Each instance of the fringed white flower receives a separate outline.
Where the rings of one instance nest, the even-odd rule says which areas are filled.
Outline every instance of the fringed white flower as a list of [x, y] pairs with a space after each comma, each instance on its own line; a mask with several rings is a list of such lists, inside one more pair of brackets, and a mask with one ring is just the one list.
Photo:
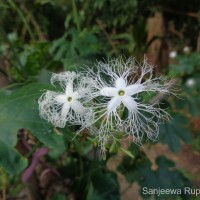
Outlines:
[[85, 98], [91, 91], [91, 85], [90, 80], [85, 77], [81, 77], [81, 75], [74, 72], [64, 72], [59, 74], [53, 74], [51, 78], [51, 82], [54, 86], [54, 82], [58, 82], [64, 92], [58, 92], [48, 91], [41, 96], [38, 101], [39, 103], [39, 109], [41, 117], [47, 120], [57, 127], [61, 127], [61, 128], [65, 127], [67, 122], [74, 125], [81, 125], [85, 128], [89, 122], [92, 118], [93, 114], [91, 109], [84, 107], [83, 103]]
[[94, 98], [98, 97], [94, 106], [96, 121], [102, 120], [100, 126], [96, 134], [103, 152], [106, 144], [112, 139], [116, 139], [119, 134], [125, 133], [125, 135], [131, 135], [135, 142], [140, 144], [145, 133], [148, 139], [156, 139], [159, 131], [159, 123], [160, 119], [168, 119], [169, 117], [168, 113], [160, 108], [157, 102], [152, 105], [145, 103], [138, 95], [145, 92], [147, 93], [154, 92], [169, 93], [168, 89], [169, 83], [161, 76], [153, 78], [153, 67], [147, 63], [145, 59], [142, 65], [138, 64], [135, 59], [131, 58], [125, 61], [121, 58], [117, 59], [111, 60], [107, 63], [101, 62], [97, 62], [97, 72], [91, 71], [87, 74], [96, 80], [96, 91], [92, 94]]

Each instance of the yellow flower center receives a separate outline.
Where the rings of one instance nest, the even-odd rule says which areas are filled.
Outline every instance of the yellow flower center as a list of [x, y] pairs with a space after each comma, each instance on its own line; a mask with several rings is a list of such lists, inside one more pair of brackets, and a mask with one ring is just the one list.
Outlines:
[[67, 101], [70, 102], [72, 101], [72, 97], [70, 95], [68, 98], [67, 96]]
[[119, 96], [123, 96], [125, 93], [125, 91], [123, 90], [119, 90], [118, 93]]

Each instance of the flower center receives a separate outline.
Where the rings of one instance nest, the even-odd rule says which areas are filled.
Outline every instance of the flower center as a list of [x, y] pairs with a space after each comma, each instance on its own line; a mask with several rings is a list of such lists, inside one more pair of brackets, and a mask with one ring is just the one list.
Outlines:
[[70, 102], [72, 101], [72, 97], [70, 95], [68, 98], [67, 96], [67, 101]]
[[125, 93], [125, 91], [123, 90], [119, 90], [118, 93], [119, 96], [123, 96]]

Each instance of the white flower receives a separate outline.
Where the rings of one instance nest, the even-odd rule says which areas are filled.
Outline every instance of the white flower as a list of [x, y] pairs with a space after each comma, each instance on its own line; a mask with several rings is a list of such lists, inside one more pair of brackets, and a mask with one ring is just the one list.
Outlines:
[[171, 51], [169, 54], [170, 59], [171, 58], [175, 58], [177, 56], [177, 52], [175, 51]]
[[99, 97], [94, 106], [96, 121], [101, 120], [101, 123], [98, 131], [94, 129], [97, 137], [99, 139], [100, 145], [103, 151], [105, 150], [105, 146], [110, 140], [115, 139], [123, 132], [127, 135], [131, 135], [136, 143], [141, 143], [144, 134], [146, 134], [148, 138], [155, 140], [159, 131], [159, 119], [167, 119], [169, 116], [167, 112], [159, 108], [158, 103], [151, 105], [142, 101], [139, 95], [145, 93], [158, 92], [169, 93], [168, 89], [169, 83], [162, 76], [154, 77], [153, 74], [153, 67], [144, 60], [143, 65], [138, 64], [135, 60], [131, 58], [125, 61], [121, 58], [111, 60], [107, 63], [99, 62], [97, 64], [97, 72], [90, 71], [88, 75], [96, 80], [96, 86], [97, 91], [93, 94], [93, 98]]
[[72, 124], [86, 126], [88, 122], [92, 117], [92, 113], [91, 109], [83, 107], [83, 100], [91, 90], [91, 85], [85, 77], [80, 77], [82, 76], [73, 72], [64, 72], [59, 74], [53, 74], [51, 78], [51, 82], [54, 86], [54, 82], [58, 82], [61, 87], [65, 92], [58, 92], [48, 91], [42, 95], [38, 101], [39, 103], [39, 109], [41, 117], [47, 120], [57, 127], [61, 127], [61, 128], [65, 127], [66, 123], [68, 122]]
[[194, 78], [189, 78], [188, 80], [187, 78], [186, 85], [188, 87], [193, 87], [196, 83], [196, 82]]
[[183, 52], [186, 53], [190, 53], [190, 49], [191, 50], [189, 46], [185, 46], [183, 49]]

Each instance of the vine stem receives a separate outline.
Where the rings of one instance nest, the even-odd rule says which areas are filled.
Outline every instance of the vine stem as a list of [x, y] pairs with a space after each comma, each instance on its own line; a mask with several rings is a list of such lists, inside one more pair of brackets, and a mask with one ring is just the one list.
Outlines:
[[72, 0], [72, 6], [73, 10], [74, 20], [76, 24], [77, 28], [79, 32], [81, 31], [80, 26], [80, 24], [78, 16], [77, 8], [75, 0]]
[[18, 7], [13, 0], [8, 0], [8, 2], [13, 9], [14, 10], [17, 12], [24, 24], [32, 40], [35, 41], [35, 38], [33, 32], [32, 32], [30, 27], [26, 20], [25, 16], [24, 15]]
[[12, 55], [18, 64], [20, 66], [16, 66], [15, 68], [19, 74], [21, 74], [21, 70], [23, 67], [23, 66], [19, 58], [18, 54], [12, 44], [3, 28], [0, 26], [0, 33], [5, 41], [9, 46], [11, 50]]

